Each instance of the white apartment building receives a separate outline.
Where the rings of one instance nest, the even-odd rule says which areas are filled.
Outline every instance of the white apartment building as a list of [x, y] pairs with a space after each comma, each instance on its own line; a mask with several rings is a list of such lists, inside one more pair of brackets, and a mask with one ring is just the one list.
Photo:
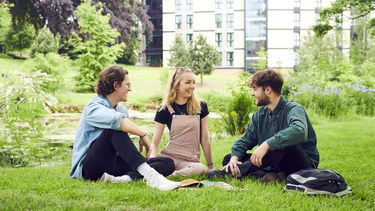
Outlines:
[[[267, 67], [275, 68], [292, 69], [297, 65], [296, 60], [296, 51], [299, 47], [308, 29], [315, 25], [322, 7], [329, 6], [332, 0], [203, 0], [162, 0], [162, 6], [163, 10], [162, 21], [163, 66], [167, 68], [170, 51], [170, 47], [176, 35], [179, 34], [184, 38], [187, 45], [199, 34], [205, 36], [210, 44], [214, 45], [221, 54], [221, 65], [214, 68], [218, 69], [241, 70], [254, 71], [254, 65], [259, 58], [256, 53], [263, 46], [268, 53]], [[342, 41], [337, 47], [345, 52], [349, 51], [350, 41], [350, 22], [343, 19], [342, 30]]]

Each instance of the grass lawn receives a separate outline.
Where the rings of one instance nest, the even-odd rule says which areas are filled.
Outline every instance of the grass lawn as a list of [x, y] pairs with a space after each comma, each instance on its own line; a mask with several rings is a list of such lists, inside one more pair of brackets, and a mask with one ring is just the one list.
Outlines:
[[[122, 65], [129, 71], [129, 75], [132, 87], [132, 91], [129, 93], [128, 102], [134, 104], [143, 104], [151, 97], [162, 97], [165, 91], [166, 83], [169, 74], [173, 73], [173, 69], [160, 68], [137, 66]], [[85, 105], [92, 97], [97, 95], [93, 92], [85, 93], [79, 93], [75, 91], [75, 84], [74, 77], [77, 73], [78, 69], [77, 65], [72, 64], [71, 68], [64, 73], [64, 79], [65, 89], [59, 93], [55, 94], [60, 104], [72, 104]], [[200, 87], [200, 76], [196, 76], [197, 85], [196, 87], [197, 93], [201, 96], [211, 91], [217, 91], [226, 94], [230, 94], [226, 90], [227, 84], [236, 80], [238, 76], [217, 74], [212, 74], [203, 76], [203, 81], [204, 85]], [[2, 73], [9, 74], [14, 70], [23, 71], [27, 71], [28, 68], [24, 60], [0, 58], [0, 69]], [[166, 70], [168, 73], [164, 74]], [[163, 84], [163, 77], [165, 82]]]
[[[59, 210], [104, 209], [127, 210], [272, 210], [276, 209], [299, 210], [375, 210], [375, 149], [374, 145], [375, 139], [375, 117], [352, 117], [340, 120], [317, 119], [313, 121], [318, 138], [318, 147], [321, 157], [320, 168], [328, 168], [341, 174], [353, 190], [352, 194], [342, 197], [318, 196], [308, 196], [299, 192], [283, 192], [283, 184], [264, 184], [252, 179], [238, 181], [230, 178], [224, 180], [233, 186], [245, 188], [247, 191], [227, 191], [214, 188], [207, 188], [195, 190], [176, 190], [168, 192], [164, 192], [149, 188], [141, 181], [137, 181], [126, 184], [106, 184], [98, 182], [92, 182], [69, 178], [70, 164], [69, 156], [62, 164], [48, 167], [15, 168], [1, 168], [0, 173], [0, 210], [18, 210], [35, 209]], [[236, 138], [229, 138], [225, 140], [216, 140], [212, 143], [215, 168], [221, 168], [221, 160], [224, 155], [230, 152], [230, 147]], [[182, 177], [172, 177], [173, 180], [182, 180]]]

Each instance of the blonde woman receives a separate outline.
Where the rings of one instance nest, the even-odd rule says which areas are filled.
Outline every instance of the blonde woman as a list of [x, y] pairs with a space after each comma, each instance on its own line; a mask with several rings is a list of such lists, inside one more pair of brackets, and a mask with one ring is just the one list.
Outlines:
[[[202, 146], [208, 169], [215, 169], [212, 160], [211, 146], [208, 131], [208, 109], [206, 103], [197, 99], [194, 93], [195, 85], [195, 78], [193, 72], [187, 68], [177, 68], [170, 79], [164, 99], [155, 116], [155, 127], [151, 147], [151, 157], [168, 157], [172, 158], [175, 164], [175, 171], [172, 175], [180, 175], [184, 176], [191, 175], [198, 175], [202, 174], [207, 170], [204, 164], [200, 163], [200, 145]], [[170, 136], [167, 146], [158, 153], [158, 149], [164, 130], [166, 124], [170, 132]]]

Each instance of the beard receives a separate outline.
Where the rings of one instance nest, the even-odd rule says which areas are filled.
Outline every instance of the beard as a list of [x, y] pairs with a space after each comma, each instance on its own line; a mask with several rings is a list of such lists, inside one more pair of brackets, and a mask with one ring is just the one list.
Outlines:
[[270, 104], [270, 98], [263, 93], [257, 100], [256, 105], [259, 106], [268, 106], [266, 105]]

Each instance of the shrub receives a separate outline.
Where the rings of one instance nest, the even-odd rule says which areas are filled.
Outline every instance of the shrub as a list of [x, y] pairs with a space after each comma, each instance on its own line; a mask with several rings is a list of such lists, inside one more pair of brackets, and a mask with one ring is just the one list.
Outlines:
[[36, 72], [39, 71], [45, 73], [49, 76], [50, 80], [43, 80], [43, 84], [41, 86], [42, 90], [48, 93], [54, 93], [60, 90], [64, 89], [64, 84], [63, 75], [70, 66], [70, 62], [68, 58], [63, 57], [55, 53], [41, 54], [37, 53], [34, 58], [30, 60], [26, 63], [27, 67], [31, 69], [32, 72]]
[[0, 166], [9, 165], [15, 167], [20, 167], [42, 161], [44, 156], [48, 153], [42, 145], [43, 136], [46, 128], [46, 122], [43, 121], [43, 114], [46, 112], [43, 107], [56, 103], [56, 99], [52, 96], [44, 92], [41, 88], [43, 85], [43, 81], [49, 78], [47, 74], [39, 72], [35, 72], [34, 74], [28, 75], [24, 73], [16, 73], [14, 80], [8, 80], [4, 83], [0, 83], [1, 89], [0, 106], [2, 117], [1, 119], [5, 126], [5, 131], [0, 142]]
[[318, 87], [314, 88], [308, 85], [308, 88], [291, 96], [291, 99], [297, 102], [302, 105], [306, 109], [312, 111], [317, 114], [326, 116], [330, 118], [335, 118], [342, 115], [347, 113], [348, 109], [345, 98], [342, 96], [340, 96], [340, 89], [335, 87], [329, 88], [326, 87], [322, 88]]
[[38, 53], [44, 54], [51, 53], [57, 53], [59, 48], [59, 44], [60, 36], [58, 35], [55, 37], [49, 29], [45, 26], [40, 30], [31, 47], [31, 57], [33, 57]]
[[221, 114], [226, 131], [231, 135], [235, 135], [244, 133], [248, 124], [250, 120], [250, 114], [256, 110], [257, 110], [254, 99], [251, 95], [251, 89], [247, 86], [249, 78], [249, 73], [243, 73], [239, 78], [236, 83], [233, 84], [230, 88], [232, 91], [232, 96], [226, 106], [225, 112]]
[[215, 112], [219, 113], [225, 111], [225, 110], [227, 103], [230, 99], [228, 96], [226, 96], [219, 92], [215, 91], [211, 91], [207, 93], [205, 93], [200, 95], [202, 98], [206, 103], [210, 112]]
[[344, 92], [344, 94], [348, 101], [348, 107], [349, 107], [354, 110], [357, 114], [360, 114], [370, 116], [374, 116], [375, 112], [375, 89], [367, 87], [358, 83], [354, 84], [356, 85], [351, 85], [347, 83], [345, 83]]

